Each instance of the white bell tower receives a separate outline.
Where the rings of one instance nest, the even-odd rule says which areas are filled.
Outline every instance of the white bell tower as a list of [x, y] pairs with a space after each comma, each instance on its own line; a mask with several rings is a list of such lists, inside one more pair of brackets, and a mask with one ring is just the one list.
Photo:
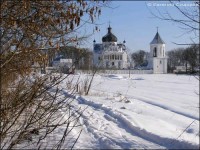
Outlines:
[[150, 55], [149, 68], [152, 68], [153, 69], [153, 73], [167, 73], [167, 58], [165, 54], [165, 44], [163, 40], [161, 38], [158, 32], [158, 28], [157, 27], [157, 32], [154, 38], [150, 44]]

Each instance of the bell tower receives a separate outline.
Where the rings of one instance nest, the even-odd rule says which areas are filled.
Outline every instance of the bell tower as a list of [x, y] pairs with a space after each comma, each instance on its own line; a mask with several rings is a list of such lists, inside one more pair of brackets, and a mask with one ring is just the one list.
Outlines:
[[160, 36], [158, 30], [158, 26], [157, 28], [157, 32], [153, 40], [151, 41], [150, 46], [150, 58], [151, 58], [149, 63], [150, 63], [151, 68], [152, 68], [154, 73], [167, 73], [167, 59], [165, 53], [165, 43]]

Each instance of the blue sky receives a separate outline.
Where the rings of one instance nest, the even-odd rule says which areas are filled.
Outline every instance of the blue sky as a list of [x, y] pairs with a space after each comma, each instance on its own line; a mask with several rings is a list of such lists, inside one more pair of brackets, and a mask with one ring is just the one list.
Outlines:
[[[97, 21], [99, 29], [100, 27], [100, 32], [97, 32], [88, 39], [86, 43], [86, 47], [92, 49], [93, 39], [95, 39], [97, 43], [101, 43], [102, 36], [104, 36], [107, 32], [107, 28], [110, 22], [112, 28], [112, 32], [117, 36], [119, 43], [126, 39], [126, 46], [132, 51], [136, 51], [141, 49], [149, 52], [149, 44], [154, 37], [156, 33], [157, 29], [156, 27], [160, 27], [158, 29], [161, 37], [165, 42], [167, 51], [178, 47], [182, 47], [184, 46], [179, 46], [172, 43], [172, 42], [181, 43], [190, 43], [190, 37], [193, 36], [192, 33], [182, 34], [186, 32], [180, 28], [179, 25], [172, 22], [164, 21], [154, 17], [150, 12], [150, 10], [154, 12], [157, 11], [155, 7], [149, 5], [161, 4], [165, 4], [169, 2], [163, 1], [162, 2], [154, 1], [112, 1], [110, 5], [114, 9], [110, 8], [103, 8], [102, 13], [99, 19]], [[176, 18], [180, 18], [182, 17], [180, 13], [178, 13], [174, 6], [160, 6], [156, 7], [161, 11], [167, 10]], [[91, 24], [85, 28], [88, 32], [92, 30]], [[187, 7], [191, 7], [189, 6], [183, 6], [180, 8]], [[187, 3], [192, 3], [191, 1]]]

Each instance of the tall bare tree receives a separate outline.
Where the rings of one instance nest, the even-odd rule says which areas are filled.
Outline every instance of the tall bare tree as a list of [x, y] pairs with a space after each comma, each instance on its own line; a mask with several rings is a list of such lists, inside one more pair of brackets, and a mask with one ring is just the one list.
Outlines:
[[199, 30], [200, 30], [199, 26], [200, 22], [199, 17], [200, 2], [198, 1], [191, 1], [177, 0], [179, 1], [168, 0], [169, 4], [175, 8], [181, 17], [182, 18], [177, 17], [173, 14], [166, 10], [167, 11], [165, 11], [162, 6], [162, 9], [158, 9], [160, 8], [156, 7], [155, 11], [150, 11], [153, 16], [161, 20], [172, 22], [176, 24], [182, 29], [184, 34], [193, 33], [193, 36], [189, 39], [190, 41], [190, 43], [173, 43], [180, 45], [190, 45], [199, 44]]
[[[58, 50], [60, 46], [64, 46], [70, 43], [75, 43], [84, 37], [77, 36], [76, 31], [86, 23], [93, 23], [96, 18], [101, 14], [101, 8], [107, 5], [103, 2], [95, 1], [84, 1], [80, 0], [74, 1], [60, 1], [56, 0], [48, 1], [18, 0], [9, 1], [7, 0], [1, 0], [0, 27], [1, 32], [0, 37], [0, 82], [1, 86], [0, 103], [0, 148], [10, 148], [8, 149], [16, 148], [21, 143], [26, 143], [27, 148], [34, 145], [34, 148], [44, 148], [44, 139], [51, 135], [53, 131], [62, 126], [64, 129], [62, 137], [49, 147], [47, 148], [55, 148], [60, 149], [69, 133], [75, 126], [79, 126], [78, 119], [81, 113], [76, 110], [72, 110], [71, 102], [73, 98], [74, 89], [68, 89], [71, 93], [63, 95], [62, 89], [59, 89], [58, 84], [69, 76], [55, 76], [53, 82], [52, 81], [49, 75], [39, 76], [31, 76], [32, 71], [31, 67], [33, 62], [37, 62], [44, 65], [48, 60], [49, 57], [40, 49], [44, 48], [49, 49], [54, 53]], [[65, 111], [65, 114], [59, 114], [61, 110]], [[25, 141], [29, 141], [28, 145]], [[39, 137], [35, 138], [37, 134]], [[86, 20], [83, 18], [89, 18]]]
[[[192, 48], [192, 51], [198, 47], [199, 48], [200, 43], [199, 39], [199, 35], [200, 27], [199, 28], [200, 20], [200, 11], [199, 13], [200, 6], [200, 2], [198, 1], [189, 1], [179, 0], [177, 1], [169, 0], [169, 3], [176, 8], [176, 9], [181, 16], [182, 14], [182, 18], [178, 18], [174, 16], [176, 15], [170, 13], [169, 11], [164, 11], [166, 12], [160, 11], [157, 7], [157, 12], [155, 13], [151, 12], [155, 17], [165, 21], [169, 21], [175, 23], [181, 28], [182, 28], [184, 33], [187, 34], [192, 32], [194, 33], [192, 37], [189, 39], [188, 40], [189, 43], [177, 43], [173, 42], [177, 45], [185, 45], [192, 46], [186, 49], [186, 50], [190, 49], [191, 50]], [[190, 51], [185, 51], [185, 56], [184, 56], [188, 63], [188, 60], [191, 60], [190, 64], [194, 65], [193, 60], [193, 58], [198, 58], [195, 60], [198, 60], [198, 67], [200, 67], [199, 56], [199, 49], [198, 49], [194, 57], [193, 53], [190, 57], [188, 53]], [[181, 137], [184, 132], [197, 120], [193, 120], [183, 131], [177, 138], [177, 139]], [[192, 6], [187, 7], [183, 7], [181, 9], [181, 4], [184, 4], [182, 3], [186, 3], [185, 5], [187, 6], [187, 3], [190, 3]], [[194, 76], [198, 81], [200, 80], [199, 76], [199, 72], [197, 75], [198, 76]], [[170, 143], [173, 144], [173, 143], [174, 142]]]

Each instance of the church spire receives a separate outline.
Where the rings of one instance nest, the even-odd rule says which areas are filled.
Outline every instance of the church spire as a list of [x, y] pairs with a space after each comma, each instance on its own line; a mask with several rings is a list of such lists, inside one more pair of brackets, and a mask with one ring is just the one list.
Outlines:
[[108, 33], [111, 33], [111, 29], [112, 29], [110, 25], [110, 20], [109, 22]]
[[157, 28], [157, 32], [154, 38], [151, 42], [150, 44], [165, 44], [165, 43], [161, 38], [158, 31], [158, 26]]
[[112, 29], [110, 26], [110, 24], [108, 28], [108, 33], [111, 33], [111, 29]]

